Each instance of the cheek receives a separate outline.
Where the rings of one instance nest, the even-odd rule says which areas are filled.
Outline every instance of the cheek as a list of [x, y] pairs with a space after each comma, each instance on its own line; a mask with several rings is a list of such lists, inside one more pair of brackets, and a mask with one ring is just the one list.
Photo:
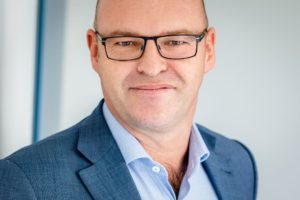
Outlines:
[[192, 84], [197, 85], [201, 82], [204, 72], [204, 57], [197, 54], [198, 55], [192, 58], [179, 61], [176, 61], [170, 65], [177, 75], [185, 82], [189, 84]]
[[99, 75], [101, 79], [101, 81], [102, 89], [109, 93], [120, 93], [121, 90], [123, 90], [124, 84], [124, 82], [126, 78], [130, 73], [132, 68], [132, 66], [127, 66], [128, 64], [115, 61], [108, 60], [106, 59], [106, 60], [101, 62], [99, 70]]

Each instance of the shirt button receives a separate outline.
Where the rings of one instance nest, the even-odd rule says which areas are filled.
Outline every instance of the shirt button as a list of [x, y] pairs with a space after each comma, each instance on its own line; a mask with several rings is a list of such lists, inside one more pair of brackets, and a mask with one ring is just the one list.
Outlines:
[[158, 173], [160, 172], [160, 167], [158, 166], [153, 166], [152, 169], [153, 172]]

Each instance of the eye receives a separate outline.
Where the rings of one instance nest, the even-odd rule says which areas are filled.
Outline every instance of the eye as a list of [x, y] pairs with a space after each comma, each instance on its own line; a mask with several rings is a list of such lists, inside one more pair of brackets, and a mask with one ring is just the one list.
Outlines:
[[172, 46], [177, 46], [187, 44], [187, 42], [182, 40], [168, 40], [170, 41], [166, 41], [165, 45]]
[[116, 42], [115, 45], [118, 46], [126, 47], [131, 46], [135, 46], [136, 44], [136, 42], [132, 41], [119, 41], [121, 42]]

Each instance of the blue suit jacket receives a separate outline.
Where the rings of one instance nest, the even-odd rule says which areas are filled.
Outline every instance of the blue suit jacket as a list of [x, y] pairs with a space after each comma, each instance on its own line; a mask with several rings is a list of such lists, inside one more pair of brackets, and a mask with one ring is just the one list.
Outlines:
[[[132, 200], [136, 200], [140, 199], [139, 194], [120, 151], [107, 125], [103, 116], [102, 110], [103, 100], [92, 114], [71, 128], [23, 149], [0, 161], [0, 199], [5, 200], [62, 199], [74, 199]], [[252, 156], [245, 146], [235, 141], [228, 139], [201, 126], [198, 127], [211, 153], [210, 157], [203, 165], [215, 189], [219, 199], [230, 200], [252, 200], [256, 198], [257, 178], [255, 164]], [[199, 197], [199, 199], [205, 199], [205, 197]]]

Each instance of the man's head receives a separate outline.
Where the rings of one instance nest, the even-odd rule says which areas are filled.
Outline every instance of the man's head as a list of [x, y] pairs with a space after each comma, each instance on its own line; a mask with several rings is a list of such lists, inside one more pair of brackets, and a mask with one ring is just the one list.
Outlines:
[[[129, 61], [118, 61], [109, 59], [106, 54], [105, 47], [97, 38], [96, 34], [93, 30], [89, 30], [87, 36], [93, 67], [98, 74], [101, 80], [102, 89], [105, 100], [110, 110], [120, 123], [128, 129], [132, 131], [147, 132], [167, 132], [174, 127], [189, 123], [192, 121], [197, 101], [198, 91], [200, 87], [204, 74], [210, 70], [213, 66], [215, 56], [214, 51], [215, 33], [214, 29], [210, 28], [202, 41], [195, 43], [195, 49], [196, 55], [190, 58], [177, 60], [163, 58], [160, 54], [160, 46], [150, 39], [144, 48], [144, 53], [140, 59]], [[156, 36], [186, 34], [198, 35], [204, 31], [207, 27], [207, 19], [203, 2], [200, 0], [121, 0], [103, 0], [98, 1], [95, 27], [98, 33], [103, 37], [128, 36], [137, 36], [152, 37]], [[125, 41], [127, 45], [136, 45], [130, 41]], [[169, 44], [179, 41], [168, 41]], [[112, 45], [120, 46], [119, 42]], [[188, 46], [189, 44], [181, 43]]]

